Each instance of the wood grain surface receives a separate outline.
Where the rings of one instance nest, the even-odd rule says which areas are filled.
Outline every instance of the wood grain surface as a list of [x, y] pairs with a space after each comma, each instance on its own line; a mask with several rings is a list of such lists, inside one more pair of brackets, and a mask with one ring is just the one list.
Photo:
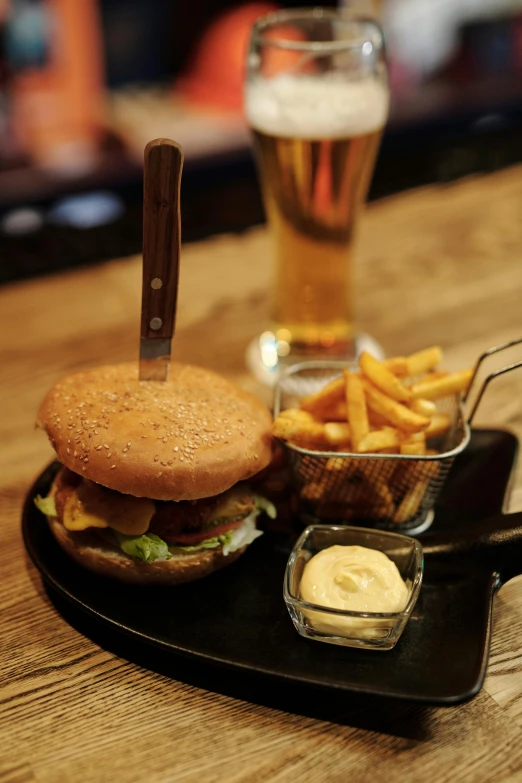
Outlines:
[[[227, 675], [219, 694], [207, 689], [205, 680], [159, 661], [152, 671], [126, 659], [126, 642], [101, 641], [48, 595], [22, 547], [19, 510], [31, 481], [53, 455], [43, 434], [34, 430], [34, 414], [45, 391], [61, 375], [97, 364], [138, 358], [141, 261], [136, 258], [0, 289], [0, 343], [2, 352], [0, 482], [1, 523], [0, 530], [2, 646], [0, 780], [12, 783], [90, 781], [270, 782], [293, 781], [453, 781], [513, 783], [522, 779], [522, 582], [517, 578], [502, 588], [495, 602], [492, 651], [485, 687], [473, 701], [455, 708], [433, 708], [346, 698], [327, 701], [296, 699], [295, 705], [247, 701], [253, 693]], [[356, 278], [359, 325], [375, 334], [389, 353], [412, 351], [435, 342], [442, 344], [449, 369], [470, 365], [483, 348], [522, 334], [522, 169], [516, 169], [398, 196], [372, 205], [362, 220]], [[266, 326], [271, 273], [269, 237], [259, 228], [238, 237], [223, 237], [183, 248], [175, 357], [220, 370], [263, 394], [243, 367], [247, 341]], [[491, 390], [480, 412], [479, 423], [507, 426], [522, 437], [521, 374], [503, 377]], [[522, 472], [516, 474], [510, 505], [511, 510], [522, 510]]]

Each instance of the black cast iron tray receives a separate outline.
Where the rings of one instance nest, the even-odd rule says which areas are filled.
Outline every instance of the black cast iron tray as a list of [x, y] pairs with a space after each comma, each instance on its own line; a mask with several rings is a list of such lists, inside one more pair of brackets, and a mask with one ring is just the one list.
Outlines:
[[152, 659], [159, 650], [184, 667], [180, 656], [187, 657], [200, 668], [211, 667], [205, 684], [219, 691], [219, 682], [228, 674], [260, 678], [267, 688], [293, 686], [337, 693], [348, 692], [442, 704], [459, 703], [478, 693], [485, 675], [490, 642], [493, 595], [504, 582], [522, 572], [522, 513], [505, 516], [502, 512], [519, 445], [512, 433], [494, 430], [474, 430], [468, 449], [457, 458], [439, 503], [431, 530], [420, 537], [425, 550], [425, 573], [419, 600], [401, 639], [392, 651], [364, 651], [314, 642], [301, 638], [293, 628], [282, 597], [283, 573], [294, 538], [287, 534], [268, 532], [233, 565], [198, 582], [171, 588], [130, 586], [99, 577], [75, 565], [56, 544], [32, 498], [37, 494], [45, 495], [58, 465], [54, 463], [40, 475], [25, 500], [22, 525], [25, 547], [52, 594], [58, 597], [66, 616], [81, 615], [121, 637], [120, 654], [132, 659], [134, 646], [146, 647]]

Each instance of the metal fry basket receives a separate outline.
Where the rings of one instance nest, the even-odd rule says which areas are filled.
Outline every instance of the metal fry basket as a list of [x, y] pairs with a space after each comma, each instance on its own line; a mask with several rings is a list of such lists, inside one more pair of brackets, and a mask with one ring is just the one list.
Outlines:
[[[499, 375], [521, 366], [521, 362], [501, 368], [489, 375], [481, 386], [470, 416], [466, 421], [464, 407], [466, 399], [459, 395], [447, 396], [436, 401], [438, 411], [450, 415], [450, 427], [444, 434], [428, 443], [438, 453], [424, 456], [389, 454], [358, 454], [349, 452], [312, 450], [282, 441], [299, 497], [303, 515], [316, 521], [345, 520], [351, 524], [359, 522], [364, 525], [416, 534], [428, 528], [433, 518], [433, 509], [455, 458], [466, 448], [470, 437], [470, 426], [483, 394], [490, 381]], [[321, 361], [296, 364], [289, 367], [282, 373], [275, 390], [274, 413], [276, 417], [285, 409], [298, 407], [300, 399], [316, 392], [323, 386], [340, 375], [347, 363]], [[522, 342], [520, 339], [489, 349], [477, 361], [469, 388], [471, 390], [482, 362], [490, 355]]]

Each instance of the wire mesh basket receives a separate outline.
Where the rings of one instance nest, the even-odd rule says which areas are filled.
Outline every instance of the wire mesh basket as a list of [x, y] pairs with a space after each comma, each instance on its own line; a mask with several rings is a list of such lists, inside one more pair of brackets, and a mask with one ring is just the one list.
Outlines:
[[[436, 455], [419, 456], [388, 454], [363, 455], [349, 452], [311, 450], [289, 443], [284, 443], [295, 486], [305, 515], [324, 521], [331, 519], [343, 519], [352, 524], [359, 521], [381, 528], [417, 532], [427, 527], [431, 520], [431, 511], [441, 490], [455, 457], [465, 448], [469, 439], [469, 428], [465, 422], [460, 395], [439, 399], [437, 409], [450, 415], [450, 428], [432, 444], [440, 453]], [[333, 362], [309, 362], [290, 366], [282, 375], [276, 388], [274, 408], [275, 417], [284, 409], [297, 407], [301, 398], [312, 394], [339, 375], [346, 365]]]
[[[467, 421], [464, 410], [465, 399], [460, 394], [445, 397], [436, 401], [438, 412], [449, 414], [450, 426], [443, 435], [430, 441], [430, 447], [437, 453], [425, 455], [375, 454], [359, 454], [350, 452], [310, 450], [282, 440], [299, 498], [303, 515], [316, 521], [339, 520], [343, 518], [346, 522], [416, 534], [428, 528], [433, 518], [433, 510], [455, 458], [466, 448], [470, 437], [470, 425], [485, 390], [492, 379], [522, 365], [518, 362], [491, 373], [482, 384], [471, 413]], [[323, 361], [302, 363], [290, 366], [281, 375], [275, 390], [274, 413], [276, 417], [285, 409], [298, 407], [300, 399], [314, 393], [341, 374], [347, 364]], [[475, 382], [480, 365], [488, 356], [521, 343], [520, 338], [488, 350], [477, 361], [467, 395]]]

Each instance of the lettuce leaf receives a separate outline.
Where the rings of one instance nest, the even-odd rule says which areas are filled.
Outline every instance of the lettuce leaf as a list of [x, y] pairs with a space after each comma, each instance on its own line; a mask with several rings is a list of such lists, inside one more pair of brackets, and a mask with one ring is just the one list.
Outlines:
[[223, 553], [225, 556], [251, 543], [263, 534], [262, 531], [258, 530], [255, 523], [258, 512], [254, 510], [245, 520], [241, 526], [227, 534], [229, 536], [229, 540], [223, 543]]
[[49, 497], [43, 498], [39, 495], [34, 498], [34, 504], [43, 515], [55, 517], [57, 516], [57, 512], [54, 497]]
[[217, 548], [218, 546], [226, 544], [230, 540], [233, 531], [229, 531], [229, 532], [221, 534], [217, 536], [206, 539], [194, 545], [189, 545], [185, 546], [179, 545], [175, 545], [175, 548], [185, 552], [195, 552], [200, 550]]
[[254, 494], [254, 503], [258, 511], [266, 513], [270, 519], [276, 519], [277, 515], [277, 511], [273, 503], [267, 499], [260, 495]]
[[169, 560], [172, 556], [166, 542], [154, 533], [148, 533], [141, 535], [128, 535], [120, 533], [113, 529], [113, 532], [116, 537], [123, 552], [129, 555], [148, 563], [158, 560]]
[[205, 540], [195, 545], [189, 546], [176, 546], [175, 549], [185, 552], [194, 552], [206, 549], [214, 549], [221, 545], [225, 556], [249, 544], [262, 535], [262, 531], [256, 529], [255, 521], [259, 513], [257, 509], [249, 514], [238, 528]]

